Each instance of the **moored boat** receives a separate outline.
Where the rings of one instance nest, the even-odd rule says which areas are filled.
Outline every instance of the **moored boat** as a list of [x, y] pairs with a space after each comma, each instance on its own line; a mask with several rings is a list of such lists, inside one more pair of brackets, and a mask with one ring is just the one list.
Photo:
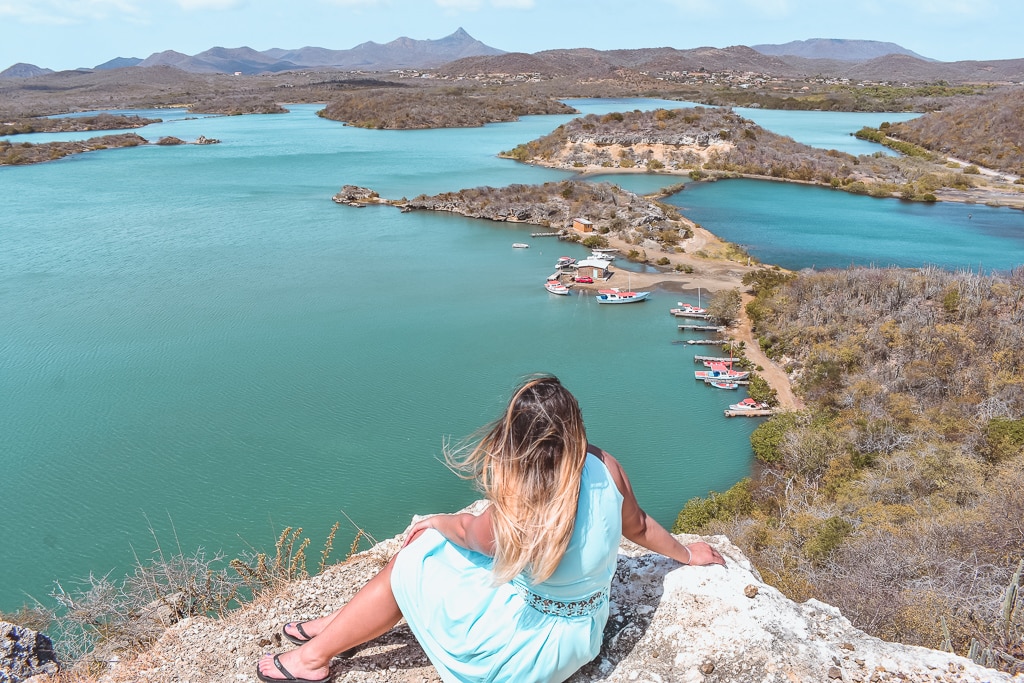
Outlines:
[[738, 384], [733, 381], [719, 380], [707, 382], [712, 386], [720, 389], [733, 390], [738, 389]]
[[618, 304], [639, 302], [647, 299], [651, 292], [647, 291], [638, 292], [628, 291], [624, 291], [617, 289], [601, 289], [595, 298], [599, 304]]
[[707, 381], [717, 380], [730, 381], [737, 381], [749, 379], [750, 371], [734, 371], [724, 363], [712, 363], [709, 370], [703, 371], [694, 371], [695, 379]]
[[569, 290], [567, 286], [558, 280], [550, 279], [545, 283], [545, 287], [550, 293], [561, 295], [569, 295]]
[[729, 409], [734, 411], [755, 410], [767, 410], [769, 407], [767, 403], [756, 401], [749, 396], [738, 403], [732, 404], [729, 405]]
[[677, 316], [686, 315], [706, 315], [706, 309], [698, 306], [683, 302], [678, 302], [676, 308], [671, 308], [670, 313]]

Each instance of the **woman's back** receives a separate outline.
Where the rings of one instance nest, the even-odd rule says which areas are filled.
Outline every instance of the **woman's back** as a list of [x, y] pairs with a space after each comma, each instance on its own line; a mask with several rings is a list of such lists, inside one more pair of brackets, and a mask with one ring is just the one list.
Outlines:
[[599, 589], [609, 586], [614, 573], [621, 532], [621, 509], [622, 497], [607, 469], [598, 457], [588, 453], [581, 478], [580, 491], [573, 534], [565, 553], [555, 572], [544, 582], [531, 587], [525, 576], [518, 577], [513, 583], [543, 597], [563, 601], [573, 601], [587, 597]]
[[587, 453], [582, 475], [574, 530], [566, 553], [549, 580], [531, 586], [525, 572], [509, 583], [493, 584], [492, 557], [457, 546], [431, 529], [399, 553], [391, 581], [394, 594], [409, 625], [444, 681], [561, 681], [598, 655], [608, 614], [608, 594], [615, 567], [620, 538], [622, 497], [606, 467], [598, 457]]

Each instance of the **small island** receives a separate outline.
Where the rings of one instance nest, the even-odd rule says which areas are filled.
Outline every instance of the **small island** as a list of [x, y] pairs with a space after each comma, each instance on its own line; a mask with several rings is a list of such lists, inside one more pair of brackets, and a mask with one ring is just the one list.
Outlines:
[[140, 128], [152, 124], [162, 122], [162, 119], [153, 119], [132, 115], [102, 113], [91, 116], [73, 116], [24, 118], [0, 123], [0, 136], [9, 136], [45, 132], [87, 132], [107, 130], [116, 130]]
[[[98, 150], [133, 147], [150, 144], [148, 140], [134, 133], [100, 136], [81, 141], [34, 143], [12, 143], [7, 140], [0, 140], [0, 166], [26, 165], [56, 160], [69, 156]], [[168, 136], [153, 144], [160, 146], [173, 146], [187, 143], [180, 139]], [[221, 140], [200, 136], [193, 144], [201, 145], [216, 144]]]
[[508, 91], [475, 93], [462, 88], [449, 88], [441, 91], [425, 92], [419, 89], [409, 90], [391, 90], [381, 89], [338, 94], [318, 115], [324, 118], [343, 122], [347, 125], [375, 129], [413, 129], [477, 127], [490, 123], [515, 121], [526, 115], [569, 114], [579, 113], [575, 109], [554, 98]]
[[696, 107], [590, 115], [574, 119], [544, 136], [501, 153], [505, 157], [532, 164], [590, 174], [640, 172], [685, 175], [696, 181], [741, 177], [813, 184], [858, 194], [921, 201], [971, 201], [1024, 208], [1024, 190], [1019, 177], [1009, 173], [981, 174], [976, 166], [966, 166], [906, 142], [900, 148], [906, 156], [860, 155], [811, 147], [765, 129], [728, 109]]

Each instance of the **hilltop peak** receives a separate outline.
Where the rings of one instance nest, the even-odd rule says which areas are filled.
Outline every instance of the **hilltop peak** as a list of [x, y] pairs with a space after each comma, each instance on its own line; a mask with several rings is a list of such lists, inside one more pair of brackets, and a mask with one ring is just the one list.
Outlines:
[[0, 72], [0, 79], [5, 78], [29, 78], [41, 75], [55, 73], [50, 69], [42, 68], [32, 64], [22, 63], [17, 63]]
[[750, 46], [755, 50], [765, 55], [778, 56], [792, 56], [810, 59], [830, 59], [840, 61], [861, 62], [892, 54], [908, 55], [927, 61], [934, 61], [894, 43], [870, 40], [834, 38], [816, 38], [807, 40], [797, 40], [782, 44], [762, 44]]

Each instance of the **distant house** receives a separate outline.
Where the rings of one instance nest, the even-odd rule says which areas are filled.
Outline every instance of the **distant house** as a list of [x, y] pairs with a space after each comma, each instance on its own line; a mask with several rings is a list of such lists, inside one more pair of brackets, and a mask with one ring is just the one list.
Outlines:
[[590, 233], [594, 231], [594, 223], [588, 220], [581, 218], [577, 218], [573, 220], [572, 228], [578, 232], [585, 233]]
[[589, 258], [578, 262], [575, 265], [577, 273], [577, 277], [587, 276], [591, 277], [595, 280], [602, 279], [607, 279], [610, 275], [609, 267], [611, 262], [604, 260], [593, 258]]

